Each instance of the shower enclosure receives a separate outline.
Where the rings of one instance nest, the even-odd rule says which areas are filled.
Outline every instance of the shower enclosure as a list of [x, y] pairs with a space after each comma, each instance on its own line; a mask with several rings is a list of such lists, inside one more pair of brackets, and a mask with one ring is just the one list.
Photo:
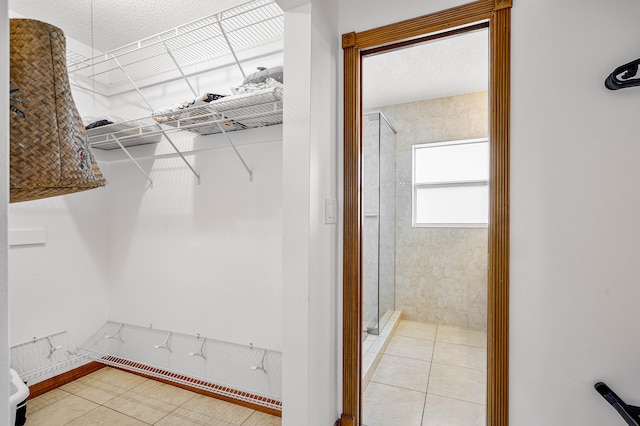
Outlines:
[[363, 117], [362, 160], [362, 234], [363, 319], [363, 334], [379, 334], [394, 309], [395, 301], [395, 241], [396, 219], [396, 152], [395, 131], [382, 113], [367, 113]]

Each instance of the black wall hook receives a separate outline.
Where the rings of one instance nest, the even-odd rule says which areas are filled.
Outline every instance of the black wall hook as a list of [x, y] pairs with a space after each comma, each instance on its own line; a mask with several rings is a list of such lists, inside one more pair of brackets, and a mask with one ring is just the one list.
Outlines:
[[597, 391], [609, 402], [630, 426], [640, 426], [640, 407], [628, 405], [621, 399], [603, 382], [597, 382], [594, 386]]
[[611, 90], [617, 90], [629, 87], [638, 86], [640, 85], [640, 77], [636, 77], [640, 63], [640, 59], [636, 60], [616, 68], [605, 80], [605, 87]]

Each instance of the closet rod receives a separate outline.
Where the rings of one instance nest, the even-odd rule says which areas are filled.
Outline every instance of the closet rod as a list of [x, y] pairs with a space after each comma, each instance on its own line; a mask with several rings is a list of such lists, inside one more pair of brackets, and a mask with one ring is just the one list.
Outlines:
[[[112, 58], [118, 67], [122, 72], [130, 83], [135, 89], [143, 100], [147, 105], [151, 113], [153, 113], [154, 109], [129, 75], [121, 64], [116, 57], [112, 53]], [[163, 128], [160, 133], [165, 137], [172, 147], [195, 176], [197, 180], [197, 184], [201, 184], [201, 180], [200, 176], [189, 162], [184, 156], [164, 130]]]

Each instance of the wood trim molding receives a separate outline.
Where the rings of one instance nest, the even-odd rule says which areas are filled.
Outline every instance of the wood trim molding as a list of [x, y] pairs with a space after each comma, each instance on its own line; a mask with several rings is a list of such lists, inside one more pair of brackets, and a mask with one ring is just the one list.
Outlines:
[[355, 32], [351, 32], [342, 35], [342, 48], [345, 49], [350, 47], [354, 47], [356, 43], [356, 34]]
[[94, 361], [88, 363], [66, 372], [30, 386], [29, 387], [30, 394], [29, 395], [28, 400], [32, 399], [71, 382], [99, 370], [105, 367], [105, 365]]
[[490, 86], [490, 126], [491, 166], [489, 248], [487, 381], [487, 426], [508, 426], [508, 384], [509, 312], [509, 165], [510, 103], [510, 16], [512, 0], [481, 0], [432, 14], [357, 33], [343, 34], [344, 65], [344, 197], [343, 286], [343, 400], [341, 426], [359, 426], [361, 419], [361, 320], [362, 316], [360, 198], [361, 108], [361, 56], [373, 50], [379, 52], [392, 45], [432, 33], [484, 21], [489, 22], [491, 55]]
[[430, 14], [354, 34], [357, 48], [361, 50], [409, 39], [429, 33], [437, 32], [488, 19], [492, 16], [495, 6], [494, 2], [500, 0], [482, 0]]
[[[343, 395], [348, 395], [343, 401], [343, 414], [341, 418], [343, 426], [359, 426], [361, 389], [361, 324], [362, 313], [360, 308], [362, 304], [361, 281], [361, 261], [360, 194], [360, 123], [361, 119], [360, 90], [360, 78], [345, 78], [344, 85], [345, 106], [344, 111], [344, 120], [350, 126], [345, 126], [344, 169], [345, 176], [344, 185], [343, 276], [343, 322], [350, 325], [343, 327]], [[344, 60], [345, 74], [352, 76], [360, 76], [360, 58], [355, 46], [344, 48]]]
[[263, 406], [258, 404], [254, 404], [249, 402], [236, 399], [195, 387], [180, 383], [175, 382], [139, 372], [118, 367], [112, 366], [110, 367], [113, 368], [143, 377], [152, 380], [183, 389], [206, 396], [248, 408], [278, 417], [282, 417], [282, 411]]
[[488, 310], [487, 425], [508, 426], [509, 347], [509, 255], [510, 173], [510, 8], [503, 8], [495, 12], [490, 28], [491, 59], [490, 76], [490, 162], [491, 166], [490, 189], [489, 259], [488, 272], [489, 278], [488, 297]]
[[512, 6], [512, 0], [495, 0], [495, 5], [494, 7], [496, 11], [502, 9], [507, 8], [511, 8]]
[[[106, 365], [96, 361], [92, 361], [88, 363], [56, 376], [35, 384], [29, 387], [30, 394], [28, 400], [35, 398], [87, 375], [106, 367]], [[123, 371], [187, 390], [200, 394], [249, 408], [278, 417], [282, 416], [281, 411], [265, 407], [261, 405], [235, 399], [194, 387], [178, 383], [126, 369], [112, 366], [111, 368], [116, 368]]]

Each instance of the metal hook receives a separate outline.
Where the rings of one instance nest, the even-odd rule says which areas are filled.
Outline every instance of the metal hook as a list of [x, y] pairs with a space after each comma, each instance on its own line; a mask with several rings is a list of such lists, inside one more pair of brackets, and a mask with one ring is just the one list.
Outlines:
[[122, 334], [120, 334], [124, 324], [122, 322], [119, 327], [115, 333], [111, 335], [106, 335], [105, 334], [104, 339], [113, 339], [118, 340], [124, 343], [124, 341], [121, 335]]
[[[196, 352], [191, 352], [190, 351], [189, 356], [197, 356], [202, 358], [205, 360], [207, 359], [205, 354], [204, 353], [204, 345], [206, 341], [206, 338], [203, 338], [201, 342], [199, 350]], [[197, 337], [197, 339], [200, 339], [200, 335], [198, 332]]]
[[258, 370], [263, 372], [267, 375], [267, 371], [264, 366], [264, 361], [266, 354], [267, 350], [265, 349], [263, 352], [262, 357], [260, 363], [256, 366], [251, 366], [250, 369], [253, 370]]
[[173, 332], [169, 332], [165, 340], [162, 344], [153, 346], [156, 349], [166, 349], [170, 352], [172, 352], [172, 351], [169, 345], [170, 345], [170, 341], [172, 333]]

